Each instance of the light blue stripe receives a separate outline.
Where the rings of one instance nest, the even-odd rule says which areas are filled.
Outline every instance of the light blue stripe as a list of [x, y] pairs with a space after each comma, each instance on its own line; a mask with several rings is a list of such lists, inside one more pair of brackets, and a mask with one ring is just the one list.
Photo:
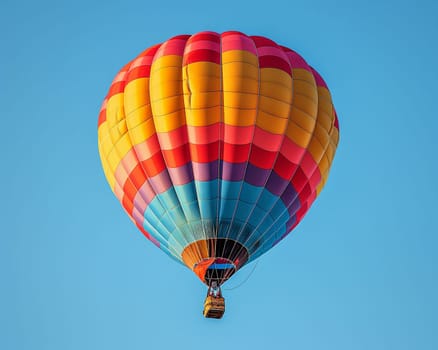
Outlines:
[[[189, 184], [173, 187], [155, 197], [145, 211], [145, 218], [148, 222], [144, 227], [165, 247], [174, 247], [176, 251], [181, 252], [184, 246], [199, 239], [214, 238], [217, 212], [217, 179], [207, 182], [195, 181]], [[277, 238], [284, 234], [286, 221], [290, 219], [286, 208], [280, 199], [266, 189], [248, 184], [239, 182], [221, 181], [222, 193], [227, 194], [226, 198], [221, 198], [219, 209], [219, 237], [227, 236], [238, 241], [248, 247], [258, 244], [265, 249], [269, 249], [275, 239], [269, 239], [269, 245], [263, 241], [275, 231]], [[198, 201], [195, 196], [198, 192], [202, 198]], [[236, 201], [241, 189], [241, 201]], [[200, 190], [197, 192], [192, 192], [195, 188]], [[278, 221], [270, 228], [274, 220]], [[229, 226], [232, 220], [232, 227]], [[264, 231], [265, 235], [261, 236]]]

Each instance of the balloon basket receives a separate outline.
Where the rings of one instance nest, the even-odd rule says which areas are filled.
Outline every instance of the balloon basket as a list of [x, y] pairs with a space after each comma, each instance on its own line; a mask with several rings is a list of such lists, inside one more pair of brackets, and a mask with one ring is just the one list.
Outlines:
[[208, 295], [204, 303], [204, 312], [203, 310], [204, 317], [209, 318], [213, 318], [218, 319], [222, 318], [223, 315], [225, 311], [225, 302], [224, 298], [220, 296]]

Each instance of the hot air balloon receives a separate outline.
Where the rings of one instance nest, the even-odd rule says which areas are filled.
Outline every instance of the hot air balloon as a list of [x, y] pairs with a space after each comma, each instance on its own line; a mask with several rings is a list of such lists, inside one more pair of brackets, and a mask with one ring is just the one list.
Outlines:
[[262, 36], [248, 36], [240, 32], [230, 31], [225, 33], [203, 32], [192, 35], [180, 35], [147, 49], [122, 68], [113, 81], [101, 109], [98, 120], [98, 146], [104, 172], [112, 190], [133, 222], [147, 238], [170, 257], [192, 270], [209, 288], [204, 306], [204, 317], [221, 318], [225, 308], [220, 286], [243, 266], [258, 258], [287, 236], [302, 219], [326, 183], [339, 138], [338, 120], [327, 85], [318, 73], [296, 52]]

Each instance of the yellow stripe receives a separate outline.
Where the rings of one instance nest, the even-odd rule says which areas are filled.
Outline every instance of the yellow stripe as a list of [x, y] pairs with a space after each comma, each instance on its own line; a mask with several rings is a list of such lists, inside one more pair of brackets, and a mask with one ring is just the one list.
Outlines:
[[[292, 77], [284, 71], [280, 69], [274, 68], [260, 68], [261, 90], [262, 92], [263, 88], [263, 84], [268, 83], [276, 84], [284, 87], [286, 93], [289, 93], [286, 98], [290, 98], [290, 95], [292, 91]], [[264, 91], [268, 94], [265, 96], [269, 96], [275, 98], [279, 97], [269, 90]]]
[[[108, 132], [110, 136], [107, 140], [103, 140], [102, 146], [104, 146], [108, 165], [111, 172], [114, 175], [122, 160], [133, 147], [131, 141], [125, 117], [125, 107], [124, 103], [125, 99], [124, 93], [120, 93], [115, 95], [114, 95], [108, 100], [106, 108], [106, 121], [108, 125]], [[118, 185], [123, 186], [123, 183]]]
[[299, 146], [303, 148], [307, 148], [312, 136], [312, 133], [309, 132], [303, 129], [295, 123], [293, 117], [290, 122], [289, 122], [286, 130], [285, 131], [285, 135], [291, 140]]
[[[304, 109], [311, 109], [309, 108], [301, 108], [297, 107], [295, 102], [291, 111], [291, 120], [308, 133], [312, 133], [314, 129], [316, 121], [313, 117], [304, 111]], [[317, 106], [315, 105], [314, 112], [316, 116], [317, 110]], [[296, 98], [295, 101], [297, 100]], [[308, 102], [311, 103], [313, 102]]]
[[161, 57], [153, 62], [151, 69], [150, 82], [150, 88], [151, 106], [156, 129], [157, 132], [168, 132], [186, 124], [185, 117], [182, 81], [182, 56], [170, 55]]
[[105, 150], [104, 143], [102, 142], [104, 138], [105, 138], [109, 139], [109, 135], [107, 131], [107, 122], [105, 121], [99, 126], [98, 131], [98, 147], [99, 153], [101, 160], [104, 173], [112, 191], [114, 191], [115, 180], [113, 172], [112, 172], [106, 159], [107, 158], [107, 154]]
[[319, 169], [321, 174], [325, 174], [329, 170], [331, 163], [327, 156], [327, 154], [324, 154], [320, 160], [319, 165], [318, 163], [318, 167]]
[[284, 134], [290, 116], [292, 99], [292, 77], [282, 70], [271, 68], [262, 68], [260, 71], [260, 94], [258, 102], [258, 113], [256, 123], [258, 126], [267, 131], [274, 134]]
[[124, 92], [124, 103], [125, 113], [128, 117], [132, 112], [141, 107], [150, 104], [149, 85], [149, 78], [139, 78], [129, 82], [125, 87]]
[[300, 147], [307, 148], [311, 139], [313, 131], [315, 127], [318, 110], [318, 96], [316, 84], [312, 74], [306, 70], [302, 69], [293, 69], [292, 76], [293, 76], [292, 97], [292, 108], [289, 117], [290, 121], [284, 135], [287, 137]]
[[136, 145], [142, 143], [150, 137], [156, 132], [150, 102], [149, 86], [150, 78], [140, 78], [129, 82], [125, 88], [125, 110], [127, 111], [126, 122], [132, 145]]
[[[222, 51], [221, 57], [221, 61], [225, 69], [225, 65], [229, 64], [230, 63], [234, 64], [238, 62], [240, 62], [248, 64], [253, 66], [255, 70], [255, 71], [252, 72], [258, 74], [258, 57], [252, 53], [248, 51], [244, 50], [231, 50], [223, 52]], [[233, 68], [229, 68], [227, 69], [231, 69]]]
[[137, 145], [140, 144], [149, 138], [156, 133], [155, 127], [153, 119], [149, 119], [131, 129], [129, 129], [129, 134], [133, 145]]
[[220, 65], [210, 62], [198, 62], [187, 65], [183, 69], [183, 82], [184, 100], [187, 125], [198, 126], [204, 126], [213, 124], [219, 122], [221, 118], [221, 107], [222, 102], [221, 89], [221, 70]]
[[264, 130], [269, 132], [273, 134], [278, 134], [283, 135], [288, 124], [288, 119], [286, 119], [276, 116], [274, 116], [259, 110], [259, 112], [257, 118], [256, 125], [263, 129]]
[[109, 121], [109, 127], [112, 127], [117, 121], [121, 121], [125, 117], [124, 106], [124, 95], [123, 93], [119, 93], [114, 95], [113, 95], [108, 99], [106, 107], [106, 119], [108, 123]]
[[148, 104], [133, 111], [128, 115], [126, 117], [126, 123], [129, 131], [130, 130], [134, 128], [148, 120], [153, 120], [151, 106]]
[[259, 78], [258, 59], [254, 54], [241, 50], [233, 50], [222, 53], [223, 94], [224, 114], [224, 120], [225, 124], [235, 126], [249, 126], [255, 124], [259, 95]]

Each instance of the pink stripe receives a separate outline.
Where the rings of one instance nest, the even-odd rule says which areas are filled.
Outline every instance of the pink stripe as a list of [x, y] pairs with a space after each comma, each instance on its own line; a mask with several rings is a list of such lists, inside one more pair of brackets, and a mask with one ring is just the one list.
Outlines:
[[280, 148], [284, 137], [283, 135], [273, 134], [266, 131], [258, 127], [256, 127], [255, 131], [253, 144], [254, 144], [263, 149], [269, 151], [278, 151]]
[[157, 133], [158, 139], [162, 150], [171, 150], [179, 147], [185, 144], [187, 144], [188, 140], [186, 128], [185, 124], [184, 126], [181, 127], [171, 131], [162, 133]]
[[310, 67], [313, 74], [318, 87], [319, 86], [324, 87], [328, 89], [328, 88], [325, 82], [318, 72], [312, 67]]
[[234, 126], [226, 124], [224, 126], [224, 142], [231, 144], [246, 144], [251, 143], [253, 136], [254, 130], [254, 126]]
[[114, 174], [115, 177], [118, 183], [124, 186], [125, 182], [129, 175], [132, 171], [137, 165], [138, 164], [136, 156], [133, 148], [132, 148], [119, 163]]
[[197, 181], [210, 181], [219, 177], [218, 163], [217, 161], [213, 161], [208, 163], [204, 163], [192, 162], [193, 171], [194, 177]]
[[171, 179], [174, 186], [183, 185], [188, 183], [192, 181], [193, 179], [192, 175], [188, 170], [186, 166], [181, 166], [177, 168], [168, 168], [168, 171]]
[[156, 134], [155, 134], [149, 138], [145, 141], [141, 143], [134, 146], [135, 151], [140, 162], [148, 159], [152, 157], [154, 155], [161, 150]]
[[108, 100], [109, 99], [105, 98], [102, 104], [101, 108], [99, 112], [101, 112], [105, 109], [106, 109], [107, 104]]
[[146, 209], [148, 205], [153, 199], [155, 197], [155, 193], [152, 189], [149, 183], [146, 181], [141, 187], [138, 191], [134, 198], [133, 202], [135, 209], [136, 207], [139, 211], [139, 212], [143, 214]]
[[195, 144], [208, 144], [219, 140], [220, 132], [220, 128], [222, 124], [217, 123], [212, 125], [204, 126], [187, 126], [188, 136], [190, 143]]
[[300, 163], [300, 166], [304, 173], [308, 179], [313, 175], [318, 166], [308, 150], [307, 149]]
[[291, 140], [287, 137], [285, 137], [280, 151], [283, 156], [287, 159], [294, 164], [299, 164], [302, 156], [305, 151], [306, 150], [297, 145]]
[[157, 195], [164, 192], [172, 186], [172, 183], [166, 170], [165, 170], [155, 176], [148, 179], [149, 182]]
[[197, 33], [193, 35], [192, 35], [191, 39], [204, 35], [220, 36], [219, 35], [217, 32], [211, 31], [202, 31]]
[[133, 205], [134, 203], [134, 209], [133, 213], [135, 217], [134, 211], [135, 212], [136, 210], [142, 217], [150, 201], [147, 204], [146, 202], [143, 198], [140, 192], [141, 191], [138, 191], [134, 198]]
[[234, 50], [243, 50], [252, 53], [257, 56], [257, 51], [255, 46], [252, 40], [246, 36], [242, 34], [235, 34], [229, 35], [224, 36], [224, 35], [221, 36], [222, 42], [222, 52]]
[[[134, 222], [140, 225], [143, 225], [144, 219], [144, 214], [142, 216], [142, 214], [134, 205], [132, 216], [134, 220]], [[144, 209], [143, 212], [144, 213]]]
[[119, 82], [127, 80], [126, 79], [126, 78], [128, 71], [120, 71], [115, 77], [112, 82], [112, 84]]
[[134, 206], [140, 209], [144, 208], [143, 213], [149, 203], [155, 198], [156, 194], [149, 181], [146, 181], [140, 188], [134, 198]]
[[119, 201], [122, 203], [123, 197], [124, 197], [124, 193], [123, 189], [117, 181], [116, 180], [114, 188], [114, 192]]
[[312, 71], [311, 70], [306, 61], [297, 53], [293, 51], [286, 51], [286, 54], [290, 63], [292, 68], [295, 69], [304, 69], [310, 71]]
[[317, 187], [321, 181], [321, 175], [319, 167], [317, 167], [312, 175], [309, 180], [309, 183], [312, 188], [313, 192], [314, 190], [315, 192]]
[[163, 56], [170, 55], [174, 55], [183, 56], [184, 48], [185, 48], [186, 40], [180, 39], [172, 39], [168, 41], [162, 44], [162, 45], [158, 50], [153, 60], [154, 61], [162, 57]]
[[151, 65], [153, 61], [153, 56], [149, 55], [150, 56], [143, 56], [139, 57], [133, 61], [132, 66], [131, 64], [130, 70], [140, 66]]
[[270, 55], [280, 57], [288, 61], [286, 54], [279, 48], [278, 47], [268, 46], [258, 47], [258, 54], [259, 58], [261, 56]]
[[220, 45], [221, 44], [206, 40], [198, 40], [200, 41], [196, 41], [186, 44], [184, 54], [191, 52], [189, 51], [193, 51], [201, 49], [206, 49], [218, 52], [220, 52]]

